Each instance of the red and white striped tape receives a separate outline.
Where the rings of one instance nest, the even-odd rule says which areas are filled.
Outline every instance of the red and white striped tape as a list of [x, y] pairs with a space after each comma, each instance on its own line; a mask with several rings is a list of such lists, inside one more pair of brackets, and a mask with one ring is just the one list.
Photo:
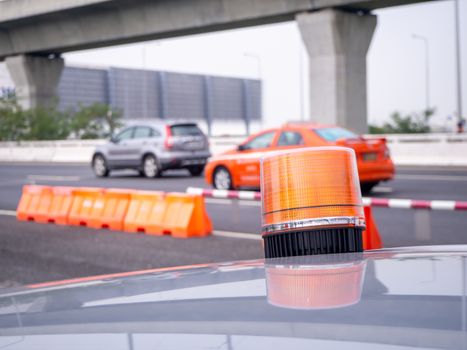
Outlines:
[[[364, 206], [410, 209], [450, 210], [467, 210], [467, 202], [461, 201], [433, 200], [431, 201], [425, 200], [397, 199], [377, 198], [372, 198], [364, 197], [362, 200]], [[261, 200], [261, 193], [253, 191], [233, 191], [208, 189], [189, 187], [187, 189], [187, 193], [195, 194], [210, 198], [234, 199], [245, 200]]]
[[364, 205], [368, 206], [377, 207], [399, 208], [408, 209], [419, 209], [442, 210], [467, 210], [467, 202], [458, 201], [436, 200], [429, 201], [429, 200], [396, 199], [378, 198], [365, 198], [365, 196], [362, 200]]
[[250, 200], [261, 200], [261, 193], [254, 191], [232, 191], [224, 190], [208, 189], [200, 188], [188, 187], [186, 192], [190, 194], [202, 195], [203, 197], [225, 199], [229, 199]]

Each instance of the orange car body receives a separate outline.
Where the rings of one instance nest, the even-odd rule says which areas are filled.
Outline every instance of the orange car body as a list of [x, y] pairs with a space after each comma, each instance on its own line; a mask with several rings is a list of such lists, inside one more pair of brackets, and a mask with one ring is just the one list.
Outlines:
[[374, 139], [366, 139], [340, 127], [307, 123], [294, 124], [290, 123], [280, 128], [268, 129], [251, 136], [236, 148], [219, 155], [210, 158], [205, 168], [205, 179], [207, 183], [217, 188], [214, 178], [218, 169], [226, 169], [231, 176], [229, 189], [237, 189], [241, 187], [251, 187], [260, 188], [260, 159], [265, 152], [302, 147], [319, 146], [342, 146], [354, 149], [356, 154], [360, 181], [363, 188], [371, 189], [376, 184], [381, 181], [386, 181], [393, 178], [395, 170], [384, 138]]

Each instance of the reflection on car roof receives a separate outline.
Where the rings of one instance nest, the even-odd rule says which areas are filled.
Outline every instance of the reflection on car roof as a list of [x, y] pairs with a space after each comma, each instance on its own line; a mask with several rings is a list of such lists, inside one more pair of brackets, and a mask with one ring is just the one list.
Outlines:
[[154, 341], [162, 342], [160, 348], [213, 348], [231, 340], [233, 349], [261, 348], [288, 344], [298, 349], [313, 346], [338, 348], [375, 348], [388, 345], [399, 347], [460, 348], [465, 344], [466, 295], [467, 247], [446, 247], [390, 249], [348, 254], [271, 259], [153, 271], [125, 277], [113, 276], [98, 280], [76, 281], [66, 285], [15, 290], [0, 296], [0, 340], [2, 344], [20, 334], [25, 337], [11, 349], [40, 343], [52, 349], [79, 341], [99, 341], [102, 346], [124, 342], [131, 338], [144, 348]]

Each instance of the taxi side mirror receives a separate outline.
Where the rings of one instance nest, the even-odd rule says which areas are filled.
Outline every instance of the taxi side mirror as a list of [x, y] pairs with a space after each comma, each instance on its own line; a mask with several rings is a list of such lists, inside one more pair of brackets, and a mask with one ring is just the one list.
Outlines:
[[237, 150], [239, 151], [243, 151], [247, 148], [245, 146], [241, 144], [242, 145], [238, 145]]

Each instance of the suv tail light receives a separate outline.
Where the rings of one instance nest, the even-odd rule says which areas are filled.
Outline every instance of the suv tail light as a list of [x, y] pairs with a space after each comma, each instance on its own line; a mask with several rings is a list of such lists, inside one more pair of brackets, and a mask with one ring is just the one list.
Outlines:
[[165, 148], [168, 150], [169, 150], [173, 147], [174, 141], [172, 135], [170, 126], [166, 126], [166, 137], [164, 143]]

